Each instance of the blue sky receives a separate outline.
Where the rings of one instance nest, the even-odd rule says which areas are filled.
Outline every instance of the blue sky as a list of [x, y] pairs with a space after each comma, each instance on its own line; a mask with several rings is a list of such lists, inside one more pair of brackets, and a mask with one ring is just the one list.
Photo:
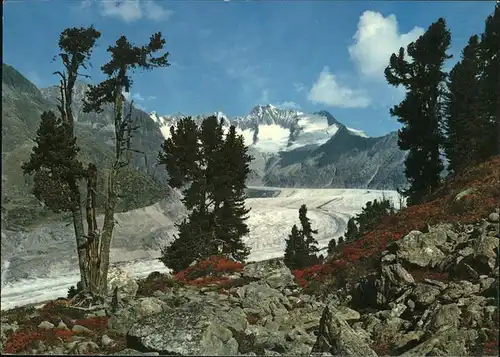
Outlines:
[[155, 111], [160, 115], [176, 113], [197, 114], [222, 111], [231, 116], [247, 114], [256, 104], [271, 104], [310, 112], [326, 109], [340, 121], [351, 127], [364, 130], [368, 135], [377, 136], [399, 128], [397, 121], [389, 116], [389, 108], [402, 99], [402, 92], [386, 84], [382, 73], [390, 54], [414, 40], [434, 21], [441, 17], [445, 18], [452, 33], [452, 46], [450, 52], [456, 57], [448, 63], [448, 68], [457, 59], [469, 36], [483, 31], [485, 18], [494, 10], [494, 2], [318, 1], [248, 1], [198, 0], [184, 1], [108, 0], [104, 2], [96, 0], [8, 0], [4, 7], [3, 56], [5, 63], [12, 65], [40, 87], [54, 85], [58, 79], [51, 74], [62, 67], [51, 60], [57, 52], [58, 35], [65, 28], [93, 25], [103, 34], [92, 59], [94, 67], [90, 72], [93, 83], [102, 80], [99, 69], [108, 59], [106, 48], [122, 34], [138, 45], [146, 43], [153, 32], [161, 31], [167, 41], [166, 48], [170, 53], [171, 67], [133, 75], [134, 83], [131, 95], [146, 111]]

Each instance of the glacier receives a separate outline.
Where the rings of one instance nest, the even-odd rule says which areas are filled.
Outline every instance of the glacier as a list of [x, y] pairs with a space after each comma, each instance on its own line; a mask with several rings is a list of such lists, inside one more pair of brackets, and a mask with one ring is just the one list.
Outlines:
[[[366, 202], [384, 197], [396, 203], [399, 201], [397, 192], [388, 190], [344, 189], [316, 189], [249, 187], [257, 191], [274, 191], [273, 197], [261, 198], [248, 198], [246, 202], [251, 211], [247, 222], [251, 233], [243, 239], [252, 249], [248, 261], [259, 261], [282, 256], [287, 237], [293, 224], [299, 224], [298, 209], [302, 204], [306, 204], [313, 228], [318, 229], [317, 241], [320, 249], [325, 250], [331, 238], [337, 238], [343, 234], [349, 218], [360, 212]], [[175, 231], [171, 213], [163, 202], [154, 205], [116, 215], [117, 225], [111, 257], [112, 266], [118, 267], [138, 278], [144, 277], [154, 271], [166, 272], [170, 271], [157, 259], [160, 250], [150, 249], [171, 240]], [[14, 279], [8, 279], [15, 268], [13, 261], [17, 254], [5, 259], [2, 267], [1, 310], [29, 304], [35, 304], [66, 295], [68, 288], [79, 280], [79, 274], [75, 251], [71, 261], [64, 261], [63, 257], [69, 252], [57, 251], [61, 241], [51, 247], [52, 255], [47, 252], [37, 257], [40, 261], [27, 260], [31, 270], [26, 272], [26, 276]], [[157, 241], [142, 248], [140, 236], [156, 230]], [[70, 226], [65, 234], [68, 246], [73, 244]], [[43, 263], [51, 266], [42, 274]], [[157, 231], [165, 225], [164, 230]], [[58, 257], [55, 264], [54, 257]], [[136, 250], [131, 250], [132, 245]]]

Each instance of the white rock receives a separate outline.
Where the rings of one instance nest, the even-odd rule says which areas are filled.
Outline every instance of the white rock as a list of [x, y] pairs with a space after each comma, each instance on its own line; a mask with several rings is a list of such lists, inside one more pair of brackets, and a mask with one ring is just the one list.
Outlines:
[[47, 321], [45, 321], [41, 322], [38, 326], [38, 328], [49, 330], [54, 328], [55, 325]]
[[139, 287], [134, 277], [130, 275], [122, 270], [117, 268], [110, 268], [108, 272], [108, 294], [113, 294], [115, 287], [118, 287], [118, 293], [120, 298], [131, 298], [135, 296]]
[[491, 213], [488, 218], [488, 220], [491, 222], [495, 222], [493, 223], [499, 222], [499, 214], [495, 212], [496, 213]]
[[68, 330], [69, 330], [66, 324], [62, 321], [60, 321], [57, 327], [57, 329]]
[[89, 329], [83, 326], [79, 325], [74, 325], [72, 329], [73, 332], [77, 333], [81, 333], [90, 334], [92, 331]]
[[103, 335], [101, 339], [102, 345], [105, 346], [111, 345], [111, 344], [115, 342], [108, 336], [107, 335]]

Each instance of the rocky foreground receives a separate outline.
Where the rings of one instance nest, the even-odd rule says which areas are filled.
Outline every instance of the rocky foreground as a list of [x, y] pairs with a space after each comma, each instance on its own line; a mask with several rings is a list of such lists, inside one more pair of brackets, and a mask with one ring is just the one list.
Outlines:
[[[85, 308], [71, 305], [64, 299], [48, 303], [40, 309], [24, 308], [3, 312], [1, 339], [4, 353], [71, 354], [230, 355], [308, 355], [312, 354], [352, 356], [369, 355], [435, 356], [498, 355], [499, 215], [497, 211], [477, 224], [457, 227], [445, 224], [428, 227], [427, 232], [413, 231], [389, 245], [378, 259], [375, 271], [352, 281], [336, 281], [328, 291], [318, 294], [311, 286], [299, 286], [295, 275], [278, 260], [242, 265], [216, 258], [195, 264], [173, 278], [154, 272], [146, 280], [136, 281], [117, 269], [110, 272], [110, 291], [116, 291], [104, 304]], [[328, 279], [335, 280], [335, 273]]]

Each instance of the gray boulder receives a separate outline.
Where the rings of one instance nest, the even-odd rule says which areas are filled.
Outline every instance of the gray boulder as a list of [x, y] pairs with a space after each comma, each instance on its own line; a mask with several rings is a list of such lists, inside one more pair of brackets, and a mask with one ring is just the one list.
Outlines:
[[312, 350], [313, 353], [319, 353], [326, 352], [333, 355], [352, 356], [378, 356], [369, 346], [363, 337], [349, 326], [346, 322], [335, 315], [335, 313], [330, 312], [329, 308], [325, 306], [320, 322], [318, 337], [316, 342]]
[[143, 298], [137, 301], [134, 301], [129, 305], [119, 310], [111, 316], [108, 322], [108, 328], [120, 334], [126, 334], [133, 324], [148, 316], [155, 315], [163, 311], [163, 309], [167, 308], [167, 305], [157, 298], [151, 297]]
[[139, 287], [134, 277], [128, 274], [122, 270], [117, 268], [111, 267], [108, 272], [108, 292], [113, 293], [116, 286], [118, 289], [118, 294], [121, 299], [126, 298], [131, 298], [135, 297]]
[[295, 285], [294, 281], [294, 277], [292, 273], [282, 260], [269, 260], [266, 261], [251, 263], [245, 266], [242, 272], [243, 277], [260, 280], [268, 284], [272, 289], [283, 289], [283, 288]]
[[440, 300], [444, 302], [452, 302], [457, 301], [461, 297], [465, 296], [469, 296], [473, 294], [478, 293], [480, 289], [479, 285], [476, 285], [468, 281], [463, 280], [456, 282], [450, 282], [447, 287], [439, 297]]
[[217, 307], [204, 303], [191, 302], [180, 307], [168, 309], [157, 315], [148, 317], [133, 325], [127, 335], [127, 339], [132, 347], [142, 351], [155, 351], [161, 354], [204, 355], [235, 355], [238, 351], [238, 342], [233, 338], [232, 330], [242, 329], [239, 322], [234, 326], [227, 326], [234, 318], [220, 316], [229, 312], [220, 311]]
[[462, 313], [460, 309], [455, 303], [439, 306], [429, 320], [429, 322], [425, 328], [433, 332], [437, 332], [443, 330], [453, 327], [457, 328], [460, 324], [461, 315]]
[[467, 345], [476, 340], [478, 334], [471, 330], [451, 328], [434, 334], [429, 334], [424, 340], [424, 341], [400, 355], [402, 357], [407, 357], [431, 355], [434, 356], [464, 356], [469, 355], [467, 349]]
[[416, 303], [417, 307], [426, 307], [431, 305], [437, 298], [442, 291], [437, 287], [427, 283], [418, 283], [412, 292], [411, 296], [412, 300]]
[[442, 233], [435, 233], [425, 234], [419, 231], [412, 231], [400, 240], [393, 243], [392, 249], [395, 249], [395, 253], [399, 261], [412, 265], [423, 267], [434, 267], [442, 261], [445, 257], [445, 254], [437, 247], [436, 243], [443, 244], [446, 242], [446, 235]]

